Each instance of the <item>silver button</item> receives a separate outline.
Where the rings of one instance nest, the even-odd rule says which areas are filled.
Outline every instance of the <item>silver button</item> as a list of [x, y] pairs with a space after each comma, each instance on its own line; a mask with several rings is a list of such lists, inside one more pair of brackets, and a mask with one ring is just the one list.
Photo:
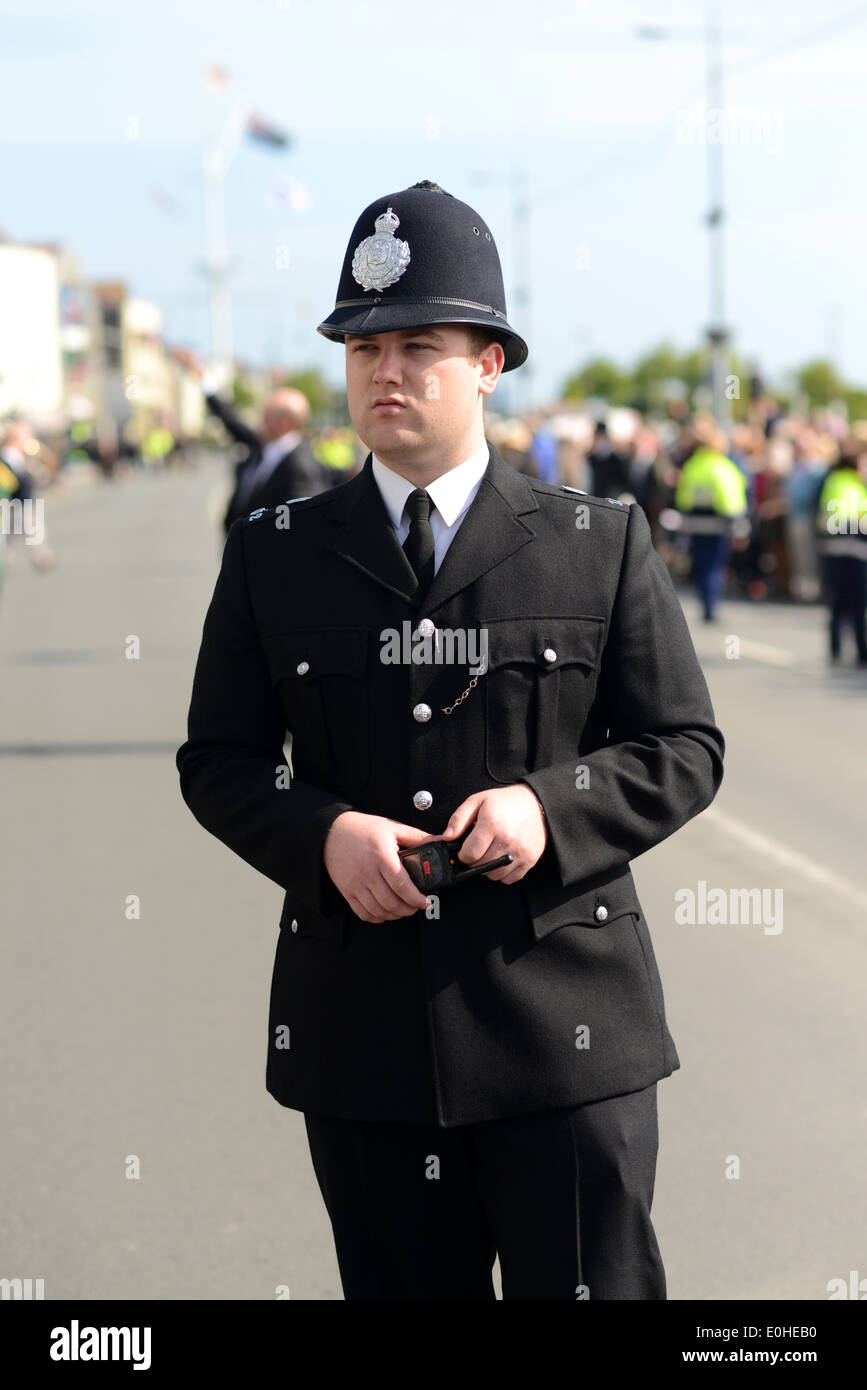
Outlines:
[[557, 652], [550, 647], [545, 649], [542, 655], [545, 661], [550, 664], [554, 663], [557, 659]]
[[436, 631], [436, 627], [432, 620], [426, 618], [421, 620], [418, 625], [417, 631], [421, 636], [426, 637], [433, 636]]
[[309, 663], [305, 661], [301, 661], [297, 666], [296, 671], [298, 675], [302, 675], [306, 674], [309, 670]]
[[426, 722], [430, 720], [432, 715], [432, 710], [430, 706], [425, 703], [419, 703], [413, 709], [413, 718], [418, 722]]
[[293, 933], [297, 933], [298, 929], [298, 920], [293, 918], [290, 924], [290, 928]]
[[429, 810], [433, 803], [433, 798], [431, 793], [426, 790], [420, 790], [413, 795], [413, 803], [416, 809], [420, 811]]
[[596, 907], [594, 914], [596, 921], [603, 922], [608, 918], [608, 911], [606, 907], [600, 904], [600, 905]]

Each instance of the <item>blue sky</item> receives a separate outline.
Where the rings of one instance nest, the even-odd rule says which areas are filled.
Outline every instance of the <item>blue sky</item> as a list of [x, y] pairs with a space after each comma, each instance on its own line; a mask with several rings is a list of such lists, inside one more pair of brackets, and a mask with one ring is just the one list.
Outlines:
[[[0, 225], [11, 238], [65, 241], [91, 278], [124, 278], [135, 293], [160, 301], [172, 340], [207, 348], [200, 137], [222, 101], [238, 100], [294, 134], [294, 147], [278, 154], [244, 141], [226, 182], [229, 242], [237, 266], [234, 289], [235, 349], [248, 360], [317, 365], [341, 382], [344, 351], [315, 334], [315, 326], [331, 309], [342, 257], [356, 217], [373, 198], [428, 177], [477, 208], [495, 233], [503, 262], [511, 319], [530, 341], [534, 400], [545, 400], [589, 353], [627, 361], [664, 338], [691, 348], [707, 325], [706, 146], [701, 142], [704, 63], [701, 4], [501, 0], [485, 7], [456, 2], [368, 5], [337, 0], [151, 0], [147, 7], [99, 0], [0, 2]], [[832, 0], [820, 10], [809, 0], [725, 0], [726, 109], [738, 126], [726, 135], [727, 315], [738, 349], [776, 378], [811, 357], [833, 354], [845, 378], [867, 387], [867, 183], [864, 178], [867, 118], [867, 7]], [[525, 171], [532, 212], [529, 237], [516, 248], [509, 187], [513, 170]], [[310, 192], [313, 207], [305, 214], [274, 206], [268, 195], [280, 174], [293, 174]], [[231, 85], [220, 98], [205, 90], [203, 71], [215, 63], [229, 70]], [[515, 306], [515, 266], [525, 264], [531, 293], [529, 314]], [[637, 25], [666, 25], [666, 41], [640, 40]], [[154, 188], [173, 200], [170, 212], [154, 206]], [[289, 268], [277, 269], [277, 249], [289, 247]]]

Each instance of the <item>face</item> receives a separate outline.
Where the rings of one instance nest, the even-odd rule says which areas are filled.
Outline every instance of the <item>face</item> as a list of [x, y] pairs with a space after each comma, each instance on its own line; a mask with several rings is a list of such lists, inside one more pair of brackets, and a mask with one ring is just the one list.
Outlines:
[[438, 463], [441, 472], [464, 459], [483, 436], [482, 411], [483, 397], [493, 392], [505, 358], [501, 344], [493, 343], [476, 363], [467, 358], [469, 344], [466, 330], [462, 325], [440, 324], [419, 329], [392, 331], [369, 336], [346, 336], [346, 373], [348, 405], [354, 428], [364, 444], [386, 463], [428, 467]]

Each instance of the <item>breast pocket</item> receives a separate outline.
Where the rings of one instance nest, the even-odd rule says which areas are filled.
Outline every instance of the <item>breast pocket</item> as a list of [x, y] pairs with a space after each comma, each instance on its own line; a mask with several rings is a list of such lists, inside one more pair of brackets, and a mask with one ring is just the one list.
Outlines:
[[293, 775], [337, 792], [358, 792], [368, 781], [370, 770], [367, 685], [368, 629], [353, 628], [296, 630], [263, 637], [273, 683], [280, 696], [288, 730], [292, 736]]
[[523, 773], [547, 766], [559, 756], [570, 756], [592, 701], [599, 666], [604, 619], [589, 616], [570, 618], [518, 618], [487, 622], [488, 668], [483, 678], [486, 686], [486, 766], [491, 778], [508, 783]]

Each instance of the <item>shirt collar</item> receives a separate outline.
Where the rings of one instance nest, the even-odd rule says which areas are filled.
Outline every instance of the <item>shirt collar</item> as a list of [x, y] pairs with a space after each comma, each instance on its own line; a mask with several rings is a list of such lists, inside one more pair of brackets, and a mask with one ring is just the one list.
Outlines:
[[302, 438], [300, 431], [290, 431], [280, 437], [267, 443], [263, 450], [263, 456], [274, 457], [281, 457], [295, 448]]
[[[439, 476], [426, 489], [445, 524], [451, 527], [467, 507], [485, 472], [489, 461], [488, 443], [485, 439], [479, 449], [461, 464]], [[416, 485], [391, 469], [373, 454], [372, 459], [372, 471], [390, 518], [396, 530], [399, 526], [406, 502]]]

